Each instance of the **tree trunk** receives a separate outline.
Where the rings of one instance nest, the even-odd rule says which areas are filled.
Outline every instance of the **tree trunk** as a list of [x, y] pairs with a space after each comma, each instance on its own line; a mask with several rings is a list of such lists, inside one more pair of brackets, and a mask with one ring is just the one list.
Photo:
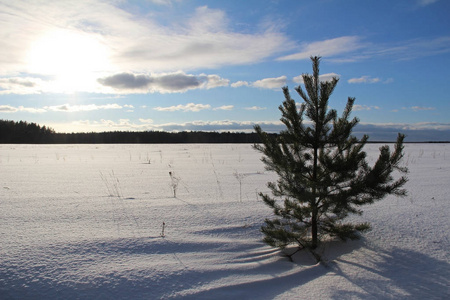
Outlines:
[[[311, 248], [314, 249], [317, 247], [318, 241], [318, 212], [317, 208], [318, 204], [316, 198], [316, 194], [317, 190], [315, 185], [317, 182], [318, 157], [318, 147], [316, 146], [314, 147], [313, 176], [313, 183], [314, 185], [313, 190], [313, 194], [314, 196], [312, 200], [311, 206], [312, 210], [311, 221], [311, 231], [312, 241]], [[318, 136], [315, 141], [319, 140]], [[317, 129], [316, 127], [316, 131], [317, 133]]]
[[312, 241], [311, 248], [313, 249], [317, 248], [318, 244], [318, 228], [317, 215], [317, 211], [314, 207], [313, 209], [311, 223], [311, 229]]

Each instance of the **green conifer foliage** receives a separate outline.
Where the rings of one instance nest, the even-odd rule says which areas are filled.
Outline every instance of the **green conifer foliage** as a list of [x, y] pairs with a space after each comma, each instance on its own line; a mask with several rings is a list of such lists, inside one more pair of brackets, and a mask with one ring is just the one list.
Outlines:
[[[362, 214], [360, 207], [381, 199], [390, 194], [404, 197], [407, 191], [401, 188], [407, 181], [407, 169], [400, 165], [403, 154], [403, 145], [404, 135], [399, 134], [392, 153], [388, 145], [381, 147], [379, 157], [373, 166], [369, 166], [363, 149], [369, 137], [365, 134], [360, 140], [352, 135], [352, 131], [359, 121], [357, 118], [349, 119], [355, 99], [349, 98], [342, 116], [338, 118], [336, 110], [328, 108], [329, 98], [338, 82], [338, 78], [334, 78], [330, 81], [319, 81], [319, 67], [320, 57], [312, 57], [313, 75], [303, 74], [305, 92], [299, 85], [296, 90], [304, 101], [299, 107], [291, 97], [287, 87], [283, 88], [285, 100], [279, 108], [282, 114], [281, 122], [287, 127], [275, 138], [263, 131], [259, 125], [254, 127], [263, 142], [258, 144], [253, 147], [264, 154], [262, 160], [265, 164], [267, 170], [277, 172], [278, 181], [267, 183], [272, 195], [261, 193], [262, 200], [273, 209], [274, 215], [273, 219], [266, 219], [262, 229], [264, 240], [269, 245], [283, 249], [289, 245], [295, 244], [302, 248], [313, 250], [325, 236], [337, 237], [344, 240], [358, 238], [358, 233], [369, 229], [369, 223], [354, 224], [342, 222], [350, 214]], [[393, 177], [393, 171], [398, 171], [399, 176]], [[305, 117], [311, 122], [304, 122]]]

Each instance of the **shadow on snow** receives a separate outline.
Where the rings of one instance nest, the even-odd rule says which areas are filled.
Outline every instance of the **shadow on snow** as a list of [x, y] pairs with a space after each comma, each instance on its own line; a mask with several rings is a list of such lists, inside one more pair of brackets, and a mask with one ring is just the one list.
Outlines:
[[[169, 238], [154, 237], [101, 240], [62, 245], [53, 245], [51, 249], [38, 249], [33, 261], [5, 262], [0, 263], [0, 299], [11, 299], [59, 298], [70, 299], [88, 298], [105, 299], [146, 299], [173, 298], [196, 299], [227, 299], [231, 298], [248, 299], [270, 299], [292, 289], [301, 290], [301, 286], [329, 273], [335, 274], [351, 283], [357, 291], [344, 289], [329, 291], [334, 299], [379, 297], [396, 299], [406, 297], [436, 299], [449, 294], [449, 264], [418, 252], [397, 248], [388, 251], [373, 249], [364, 244], [364, 240], [346, 243], [330, 242], [321, 249], [324, 263], [315, 264], [313, 259], [308, 253], [303, 251], [296, 254], [293, 263], [282, 257], [278, 251], [256, 241], [224, 242], [206, 235], [204, 240], [187, 241], [189, 236], [178, 242]], [[228, 233], [228, 229], [216, 228], [213, 233]], [[350, 252], [356, 252], [358, 259]], [[46, 251], [51, 251], [47, 254], [39, 256]]]

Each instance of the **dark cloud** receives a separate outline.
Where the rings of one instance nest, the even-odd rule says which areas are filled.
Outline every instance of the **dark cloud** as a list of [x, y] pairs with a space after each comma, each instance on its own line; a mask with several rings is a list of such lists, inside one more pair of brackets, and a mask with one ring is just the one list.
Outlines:
[[11, 78], [7, 81], [9, 81], [9, 83], [18, 85], [26, 87], [32, 87], [36, 86], [36, 83], [26, 79], [16, 78]]
[[208, 89], [211, 88], [228, 85], [229, 80], [221, 78], [217, 75], [208, 75], [202, 74], [197, 76], [183, 73], [181, 72], [176, 72], [176, 73], [149, 75], [142, 74], [138, 75], [130, 73], [122, 73], [98, 79], [99, 83], [105, 86], [111, 87], [117, 90], [128, 91], [152, 92], [169, 93], [184, 92], [191, 89], [204, 88]]
[[99, 78], [98, 81], [102, 85], [111, 87], [117, 89], [140, 89], [147, 88], [152, 81], [151, 77], [144, 75], [137, 75], [129, 73], [122, 73], [118, 74], [103, 78]]
[[13, 77], [9, 78], [0, 78], [0, 91], [4, 94], [8, 93], [19, 94], [31, 94], [39, 92], [42, 88], [43, 80], [39, 78], [33, 77]]
[[155, 85], [165, 90], [172, 91], [183, 91], [187, 89], [190, 89], [199, 87], [201, 83], [197, 77], [193, 75], [188, 75], [181, 73], [173, 73], [175, 74], [161, 75], [163, 76], [154, 77]]

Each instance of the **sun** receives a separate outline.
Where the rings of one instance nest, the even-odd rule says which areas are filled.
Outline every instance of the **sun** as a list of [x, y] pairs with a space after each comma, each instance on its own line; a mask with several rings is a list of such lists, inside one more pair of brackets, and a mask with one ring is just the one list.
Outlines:
[[99, 37], [92, 34], [70, 30], [53, 30], [44, 34], [37, 39], [30, 48], [27, 60], [30, 73], [53, 76], [54, 80], [51, 85], [51, 90], [62, 92], [72, 92], [80, 90], [91, 90], [95, 85], [95, 80], [100, 73], [110, 69], [109, 54], [108, 48], [101, 42]]

